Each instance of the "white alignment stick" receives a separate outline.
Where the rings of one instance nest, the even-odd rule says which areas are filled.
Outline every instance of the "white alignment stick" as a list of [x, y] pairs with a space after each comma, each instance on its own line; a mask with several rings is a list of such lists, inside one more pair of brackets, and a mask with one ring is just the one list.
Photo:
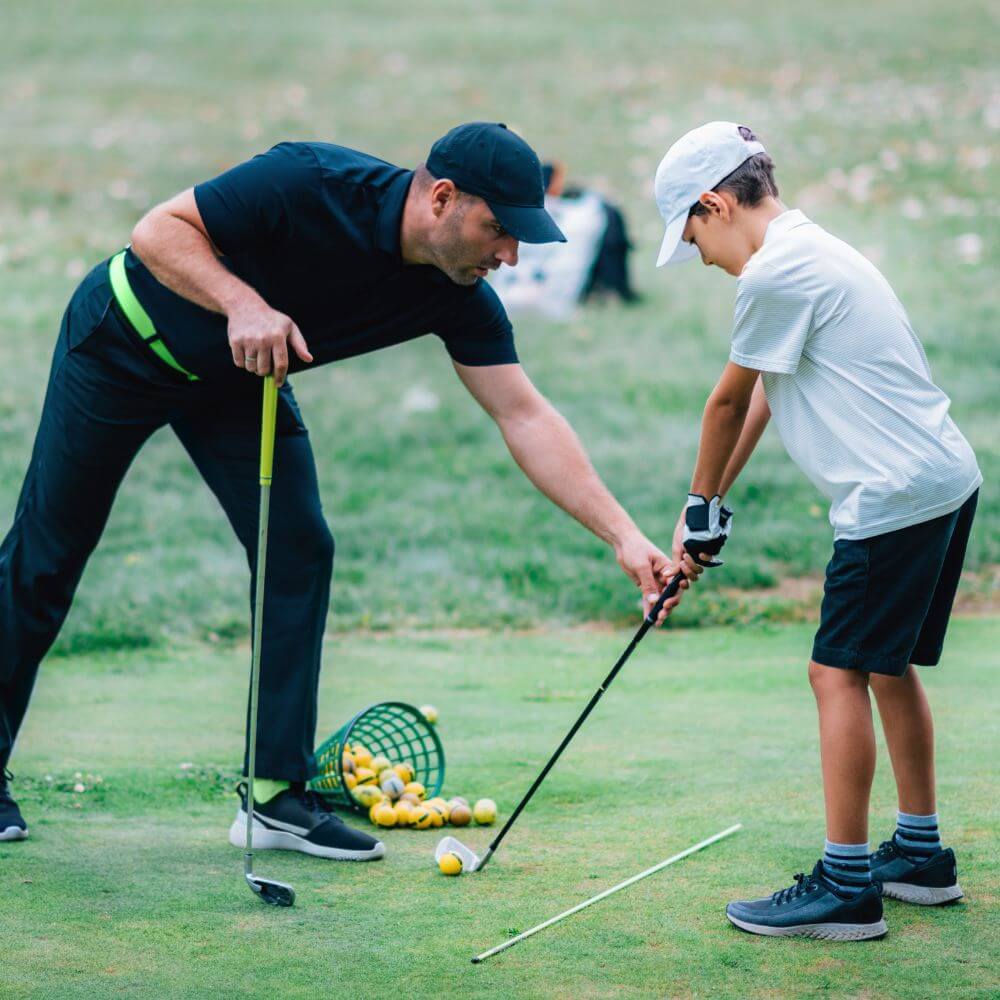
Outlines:
[[506, 941], [472, 958], [474, 965], [492, 956], [509, 948], [523, 940], [605, 898], [716, 842], [733, 834], [742, 828], [742, 824], [738, 823], [645, 870], [585, 901]]

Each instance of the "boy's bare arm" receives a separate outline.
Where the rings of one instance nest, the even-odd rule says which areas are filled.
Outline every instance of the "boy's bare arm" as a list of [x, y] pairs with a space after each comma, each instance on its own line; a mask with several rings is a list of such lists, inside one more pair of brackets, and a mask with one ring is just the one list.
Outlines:
[[709, 498], [720, 493], [724, 474], [736, 450], [750, 406], [754, 388], [759, 379], [759, 372], [729, 362], [707, 402], [704, 412], [699, 450], [690, 492]]
[[[758, 372], [729, 362], [705, 407], [698, 457], [690, 491], [709, 498], [717, 494], [724, 495], [748, 460], [768, 421], [770, 413]], [[675, 561], [684, 553], [685, 508], [682, 508], [676, 525], [672, 542], [672, 555]]]
[[719, 489], [720, 496], [725, 497], [747, 463], [766, 427], [771, 415], [768, 403], [764, 392], [762, 381], [758, 375], [752, 394], [749, 408], [740, 437], [725, 469]]

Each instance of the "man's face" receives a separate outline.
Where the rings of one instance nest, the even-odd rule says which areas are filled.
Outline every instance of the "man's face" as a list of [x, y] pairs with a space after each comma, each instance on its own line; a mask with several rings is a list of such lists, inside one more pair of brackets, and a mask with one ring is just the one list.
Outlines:
[[471, 285], [504, 263], [512, 267], [516, 265], [518, 257], [518, 241], [503, 229], [485, 201], [478, 197], [456, 193], [443, 208], [436, 221], [433, 239], [436, 266], [458, 285]]
[[[745, 249], [733, 221], [733, 210], [736, 201], [726, 191], [720, 195], [712, 192], [704, 197], [703, 203], [708, 210], [705, 214], [694, 215], [689, 217], [682, 235], [683, 240], [697, 248], [704, 264], [718, 266], [735, 277], [740, 274], [745, 263]], [[722, 203], [732, 201], [732, 205]]]

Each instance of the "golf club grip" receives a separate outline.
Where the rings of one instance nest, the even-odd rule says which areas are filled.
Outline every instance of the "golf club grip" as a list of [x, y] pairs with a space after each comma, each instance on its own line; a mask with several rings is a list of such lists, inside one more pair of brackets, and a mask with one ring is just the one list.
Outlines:
[[277, 397], [277, 390], [273, 375], [269, 375], [264, 378], [263, 393], [263, 403], [261, 433], [260, 466], [260, 485], [266, 485], [270, 484], [272, 476], [276, 423]]
[[682, 573], [677, 573], [666, 586], [646, 617], [646, 620], [649, 624], [654, 625], [667, 600], [675, 596], [679, 589], [681, 581], [684, 578]]
[[603, 695], [638, 644], [655, 622], [656, 618], [666, 601], [678, 591], [683, 574], [678, 573], [667, 585], [648, 617], [644, 619], [631, 641], [560, 744], [490, 845], [486, 854], [476, 870], [482, 870], [543, 781]]

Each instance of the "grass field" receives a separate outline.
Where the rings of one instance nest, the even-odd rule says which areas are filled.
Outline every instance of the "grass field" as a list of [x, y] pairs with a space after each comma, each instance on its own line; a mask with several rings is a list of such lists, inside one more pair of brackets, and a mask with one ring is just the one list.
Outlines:
[[[702, 404], [726, 358], [735, 284], [717, 269], [653, 270], [661, 229], [650, 181], [665, 147], [684, 130], [715, 117], [750, 123], [773, 152], [783, 198], [872, 257], [903, 300], [986, 478], [960, 600], [993, 615], [957, 621], [941, 674], [927, 673], [939, 724], [942, 826], [961, 859], [967, 902], [940, 912], [889, 906], [890, 937], [869, 947], [770, 942], [737, 934], [722, 918], [726, 899], [773, 889], [813, 862], [823, 838], [813, 708], [804, 672], [818, 579], [831, 546], [825, 505], [769, 432], [731, 498], [738, 514], [725, 565], [636, 656], [488, 871], [450, 882], [431, 869], [434, 833], [389, 832], [387, 861], [353, 868], [282, 856], [261, 857], [261, 871], [293, 882], [301, 902], [293, 911], [265, 911], [241, 884], [238, 853], [225, 843], [241, 746], [248, 613], [246, 560], [214, 500], [169, 432], [156, 434], [130, 471], [66, 625], [46, 665], [12, 765], [33, 839], [0, 847], [0, 997], [405, 997], [987, 997], [1000, 993], [996, 782], [1000, 551], [998, 323], [1000, 74], [995, 59], [996, 10], [985, 2], [714, 3], [710, 9], [646, 0], [367, 2], [178, 0], [168, 6], [95, 0], [38, 0], [4, 19], [0, 40], [0, 534], [9, 526], [31, 446], [60, 315], [79, 277], [126, 242], [135, 222], [151, 205], [283, 139], [326, 138], [414, 166], [437, 136], [460, 120], [500, 119], [624, 207], [636, 248], [631, 270], [645, 300], [638, 306], [595, 305], [567, 324], [517, 320], [517, 346], [528, 373], [572, 422], [605, 479], [644, 530], [665, 547], [694, 462]], [[461, 388], [438, 341], [427, 339], [295, 378], [337, 550], [321, 708], [325, 732], [374, 699], [434, 700], [442, 709], [450, 792], [492, 796], [509, 812], [636, 625], [636, 595], [605, 547], [535, 493], [506, 453], [495, 427]], [[475, 970], [469, 956], [740, 819], [745, 831]], [[884, 761], [875, 788], [873, 841], [889, 834], [894, 801]]]
[[[966, 902], [936, 911], [887, 903], [890, 934], [883, 942], [842, 945], [754, 938], [729, 927], [722, 912], [727, 899], [774, 890], [816, 859], [823, 837], [813, 701], [803, 671], [811, 631], [806, 626], [754, 627], [650, 636], [636, 653], [484, 873], [454, 880], [439, 875], [432, 863], [437, 831], [388, 831], [386, 860], [364, 865], [339, 864], [269, 851], [259, 855], [259, 872], [291, 881], [300, 899], [291, 911], [265, 909], [242, 884], [240, 853], [224, 840], [236, 804], [230, 784], [240, 749], [246, 649], [222, 652], [195, 645], [167, 655], [110, 655], [53, 662], [43, 676], [16, 768], [30, 780], [17, 784], [33, 833], [28, 841], [0, 846], [0, 996], [7, 998], [274, 996], [571, 998], [740, 997], [987, 998], [1000, 990], [997, 893], [1000, 882], [995, 774], [1000, 735], [989, 698], [1000, 663], [1000, 620], [958, 620], [941, 671], [924, 671], [938, 722], [942, 832], [958, 853]], [[623, 646], [629, 633], [575, 629], [531, 635], [417, 635], [341, 637], [331, 641], [320, 709], [324, 732], [384, 695], [439, 705], [448, 764], [446, 792], [493, 796], [507, 815]], [[475, 968], [469, 957], [739, 820], [743, 831]], [[872, 839], [889, 836], [895, 801], [884, 749], [874, 791]], [[472, 828], [462, 838], [481, 850], [491, 834]], [[87, 791], [73, 794], [77, 770]]]
[[[514, 124], [547, 156], [567, 160], [571, 177], [598, 185], [624, 206], [637, 246], [632, 269], [647, 300], [638, 308], [593, 308], [567, 326], [526, 319], [517, 323], [518, 347], [528, 372], [574, 424], [604, 477], [647, 533], [665, 545], [691, 473], [702, 405], [726, 357], [735, 284], [718, 270], [655, 271], [651, 263], [662, 227], [650, 195], [653, 169], [670, 141], [690, 126], [716, 116], [746, 120], [768, 141], [785, 197], [877, 260], [905, 303], [989, 482], [1000, 468], [996, 423], [1000, 362], [996, 289], [1000, 80], [989, 43], [996, 16], [985, 3], [846, 2], [833, 9], [782, 2], [754, 10], [727, 0], [712, 7], [713, 31], [681, 5], [625, 0], [610, 13], [604, 3], [328, 3], [172, 3], [169, 12], [147, 5], [41, 2], [5, 25], [0, 42], [0, 105], [6, 142], [0, 169], [0, 350], [8, 376], [0, 386], [0, 522], [8, 524], [29, 452], [59, 316], [79, 275], [125, 242], [136, 219], [153, 203], [283, 138], [327, 137], [411, 165], [456, 121], [491, 117]], [[327, 516], [339, 544], [330, 628], [508, 625], [631, 619], [636, 600], [605, 548], [535, 493], [506, 454], [495, 428], [460, 387], [438, 341], [430, 339], [298, 377], [295, 386], [312, 433]], [[246, 632], [245, 560], [215, 502], [168, 431], [156, 436], [134, 466], [56, 649], [61, 653], [153, 645], [173, 635], [239, 637]], [[709, 582], [699, 613], [681, 624], [795, 616], [796, 602], [784, 595], [736, 603], [721, 599], [717, 587], [759, 588], [822, 571], [830, 542], [825, 505], [770, 434], [733, 495], [738, 521], [725, 576]], [[1000, 554], [1000, 506], [986, 489], [970, 558], [970, 589], [994, 590]], [[440, 405], [428, 413], [407, 407], [408, 389], [435, 396]], [[406, 606], [386, 598], [406, 579]]]

